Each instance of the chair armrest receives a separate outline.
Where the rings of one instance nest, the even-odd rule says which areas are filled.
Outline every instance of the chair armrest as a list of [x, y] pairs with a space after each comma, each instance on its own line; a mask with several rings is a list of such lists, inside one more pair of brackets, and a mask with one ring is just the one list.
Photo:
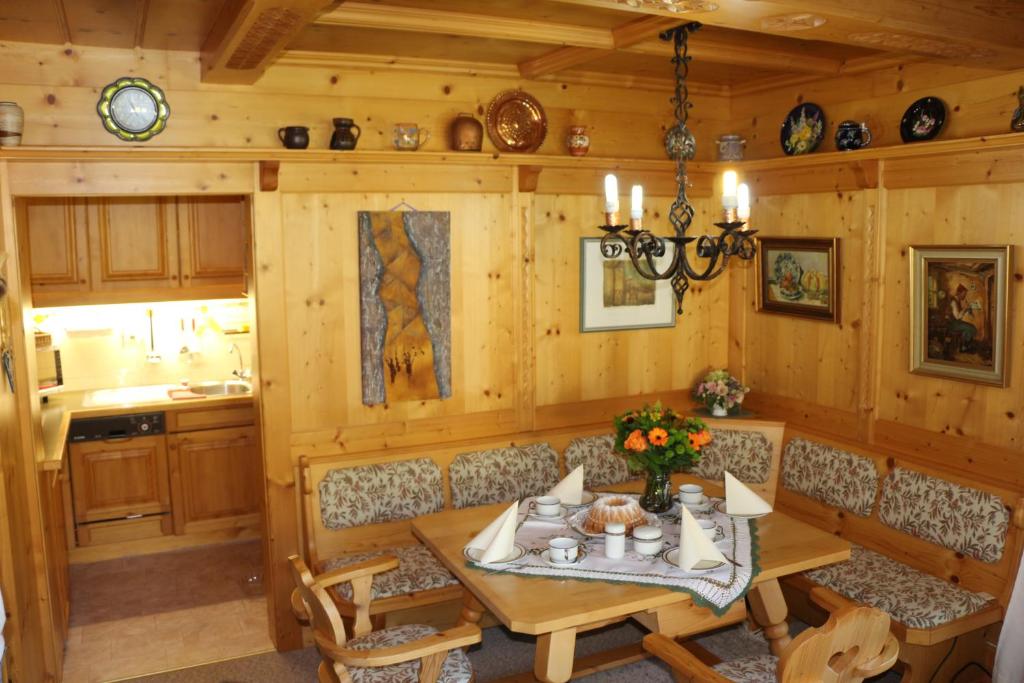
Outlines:
[[306, 605], [298, 589], [293, 589], [290, 598], [290, 604], [294, 617], [304, 626], [310, 626], [310, 616]]
[[809, 596], [810, 600], [820, 607], [831, 613], [835, 613], [844, 608], [856, 606], [858, 604], [834, 591], [824, 586], [817, 586], [811, 589]]
[[358, 650], [340, 646], [319, 634], [315, 634], [317, 644], [321, 651], [333, 660], [352, 667], [381, 667], [410, 661], [474, 644], [481, 641], [481, 630], [474, 624], [466, 624], [398, 646], [363, 650]]
[[666, 635], [653, 633], [644, 637], [643, 646], [645, 650], [666, 663], [673, 671], [680, 683], [732, 683], [729, 679], [716, 672], [683, 647]]
[[890, 633], [887, 638], [886, 642], [878, 656], [864, 663], [853, 672], [855, 676], [866, 678], [877, 676], [889, 670], [895, 663], [899, 654], [899, 641]]
[[315, 582], [325, 589], [340, 583], [351, 581], [366, 576], [370, 576], [395, 569], [400, 565], [398, 559], [392, 555], [385, 555], [380, 557], [350, 565], [315, 576]]

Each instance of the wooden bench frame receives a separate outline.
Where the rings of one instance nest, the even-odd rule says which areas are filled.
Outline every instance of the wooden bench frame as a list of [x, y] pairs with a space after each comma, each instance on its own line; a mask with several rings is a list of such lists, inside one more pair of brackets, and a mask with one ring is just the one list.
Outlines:
[[[876, 450], [789, 427], [786, 431], [786, 444], [798, 437], [866, 457], [874, 462], [879, 477], [871, 516], [864, 518], [779, 486], [776, 498], [777, 509], [914, 568], [974, 592], [988, 593], [996, 598], [992, 604], [977, 612], [931, 629], [909, 627], [893, 619], [891, 629], [901, 643], [900, 660], [904, 673], [903, 682], [927, 680], [941, 663], [942, 671], [955, 671], [970, 661], [985, 663], [991, 669], [990, 652], [985, 651], [985, 629], [1001, 621], [1012, 590], [1024, 538], [1021, 532], [1024, 506], [1020, 491], [969, 479], [901, 455], [882, 455]], [[997, 495], [1011, 514], [1002, 558], [996, 563], [987, 563], [885, 525], [878, 517], [883, 481], [896, 466]], [[808, 591], [817, 584], [802, 574], [787, 577], [782, 583], [792, 613], [810, 623], [817, 623], [823, 615], [807, 601]], [[954, 652], [948, 642], [957, 637]]]

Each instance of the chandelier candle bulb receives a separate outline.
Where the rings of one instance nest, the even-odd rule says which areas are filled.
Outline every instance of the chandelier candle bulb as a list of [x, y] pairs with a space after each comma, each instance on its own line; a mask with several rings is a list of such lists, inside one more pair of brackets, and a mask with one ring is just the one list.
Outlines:
[[605, 213], [617, 213], [619, 209], [618, 188], [618, 184], [616, 176], [608, 173], [605, 177]]
[[737, 188], [737, 214], [738, 220], [745, 222], [749, 220], [750, 216], [750, 195], [749, 186], [745, 183], [740, 183]]
[[730, 170], [724, 172], [723, 179], [722, 204], [725, 209], [737, 208], [737, 195], [738, 177], [735, 171]]

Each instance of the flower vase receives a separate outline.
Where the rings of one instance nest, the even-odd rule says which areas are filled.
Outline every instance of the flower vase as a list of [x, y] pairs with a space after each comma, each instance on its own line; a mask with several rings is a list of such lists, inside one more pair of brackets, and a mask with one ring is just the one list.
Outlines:
[[728, 417], [728, 410], [724, 405], [716, 404], [711, 405], [711, 412], [712, 416], [717, 417]]
[[640, 506], [645, 510], [656, 514], [668, 511], [672, 506], [671, 480], [667, 472], [652, 470], [647, 470], [645, 487], [642, 495], [639, 500]]

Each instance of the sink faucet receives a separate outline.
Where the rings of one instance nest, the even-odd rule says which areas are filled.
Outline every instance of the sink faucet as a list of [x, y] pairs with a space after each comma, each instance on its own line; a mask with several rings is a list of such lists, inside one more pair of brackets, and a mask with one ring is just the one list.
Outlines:
[[246, 381], [250, 381], [252, 376], [251, 369], [245, 368], [241, 350], [236, 343], [232, 343], [229, 351], [229, 355], [237, 352], [239, 364], [239, 368], [233, 371], [232, 374], [241, 380]]

